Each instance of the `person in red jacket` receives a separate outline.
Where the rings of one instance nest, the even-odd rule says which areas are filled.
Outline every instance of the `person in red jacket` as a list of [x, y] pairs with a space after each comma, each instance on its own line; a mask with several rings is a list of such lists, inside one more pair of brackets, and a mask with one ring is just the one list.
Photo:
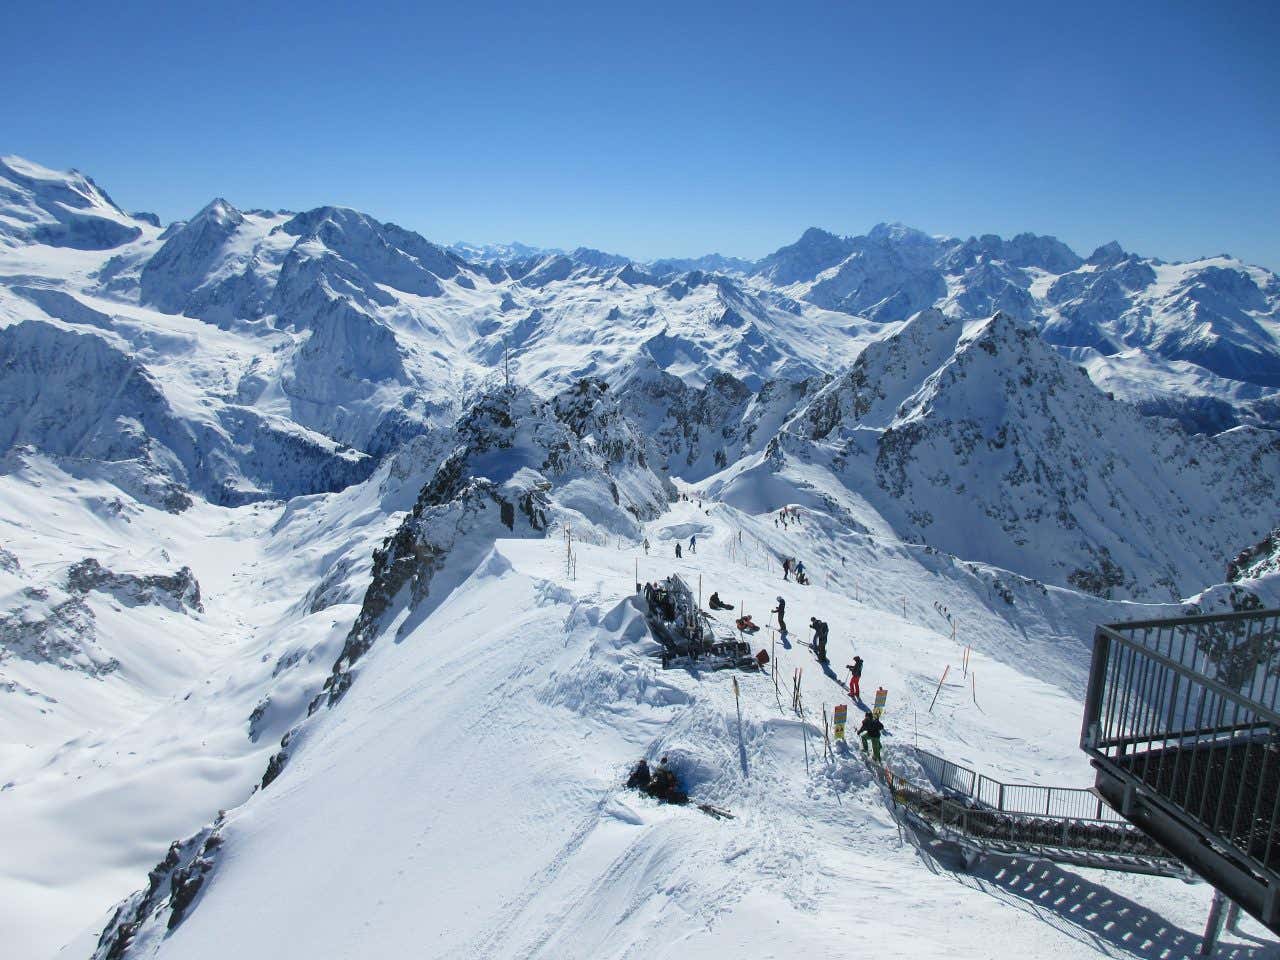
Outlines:
[[847, 665], [847, 668], [851, 673], [849, 684], [849, 694], [851, 698], [860, 700], [860, 680], [863, 668], [863, 659], [859, 656], [855, 655], [853, 664]]

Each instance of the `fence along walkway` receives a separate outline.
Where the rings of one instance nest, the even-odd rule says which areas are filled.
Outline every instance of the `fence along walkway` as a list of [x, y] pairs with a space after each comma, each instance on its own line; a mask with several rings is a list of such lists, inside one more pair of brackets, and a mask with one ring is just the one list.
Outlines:
[[1088, 790], [1002, 783], [917, 748], [917, 757], [935, 785], [927, 787], [900, 776], [885, 768], [875, 768], [888, 788], [895, 807], [912, 825], [960, 847], [969, 855], [994, 854], [1128, 872], [1187, 877], [1186, 867]]

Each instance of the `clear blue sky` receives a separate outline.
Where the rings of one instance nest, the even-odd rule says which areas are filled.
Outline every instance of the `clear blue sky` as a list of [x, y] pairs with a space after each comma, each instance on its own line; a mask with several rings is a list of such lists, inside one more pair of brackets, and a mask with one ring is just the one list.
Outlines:
[[880, 220], [899, 220], [939, 234], [1051, 232], [1085, 253], [1111, 238], [1139, 252], [1176, 260], [1225, 251], [1280, 269], [1280, 3], [1205, 2], [1111, 3], [896, 2], [552, 3], [459, 2], [447, 4], [14, 3], [5, 8], [0, 76], [0, 152], [88, 172], [125, 207], [185, 218], [217, 194], [242, 207], [352, 206], [439, 239], [518, 240], [548, 246], [588, 245], [641, 257], [711, 252], [756, 257], [792, 240], [808, 225], [859, 234]]

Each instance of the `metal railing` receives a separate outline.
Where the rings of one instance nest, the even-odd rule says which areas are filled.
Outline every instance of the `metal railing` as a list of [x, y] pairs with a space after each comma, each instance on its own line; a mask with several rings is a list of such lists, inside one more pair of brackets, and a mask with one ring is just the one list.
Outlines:
[[1120, 624], [1097, 627], [1081, 741], [1099, 771], [1098, 788], [1164, 843], [1185, 851], [1196, 869], [1246, 906], [1250, 888], [1260, 897], [1252, 911], [1270, 925], [1280, 918], [1280, 610], [1257, 611]]
[[[964, 847], [985, 853], [1032, 857], [1099, 868], [1171, 876], [1185, 876], [1185, 869], [1157, 843], [1118, 815], [1087, 790], [1003, 784], [923, 750], [916, 749], [918, 759], [941, 793], [885, 770], [885, 779], [895, 804], [929, 825], [931, 829]], [[994, 802], [988, 803], [980, 798], [985, 794]]]
[[960, 796], [994, 811], [1027, 816], [1041, 816], [1062, 819], [1116, 823], [1126, 822], [1123, 817], [1091, 790], [1082, 788], [1068, 788], [1006, 783], [996, 780], [924, 750], [916, 748], [917, 758], [933, 780], [942, 790], [954, 796]]

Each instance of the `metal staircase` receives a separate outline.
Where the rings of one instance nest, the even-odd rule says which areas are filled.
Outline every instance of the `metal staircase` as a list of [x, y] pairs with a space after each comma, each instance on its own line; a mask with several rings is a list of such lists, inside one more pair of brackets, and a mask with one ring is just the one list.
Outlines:
[[890, 793], [896, 814], [916, 832], [957, 847], [969, 862], [988, 855], [1047, 861], [1108, 870], [1188, 878], [1188, 869], [1089, 790], [1002, 783], [917, 748], [915, 754], [932, 783], [928, 786], [898, 775], [886, 767], [872, 766]]

